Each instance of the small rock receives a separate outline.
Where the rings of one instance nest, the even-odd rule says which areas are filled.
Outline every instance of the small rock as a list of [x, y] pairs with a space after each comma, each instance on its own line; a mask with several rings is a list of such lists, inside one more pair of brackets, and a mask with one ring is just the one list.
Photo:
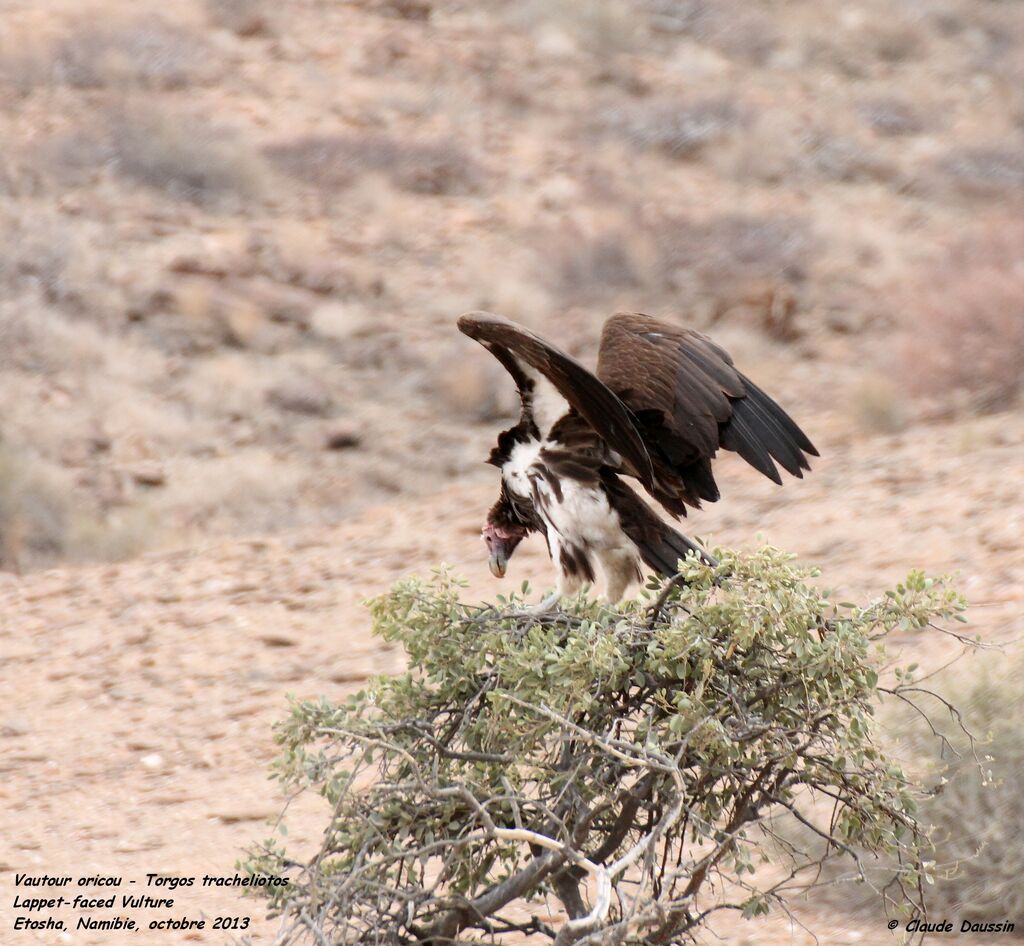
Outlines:
[[428, 21], [432, 11], [432, 3], [428, 0], [381, 0], [379, 7], [384, 13], [403, 19], [415, 21]]
[[139, 760], [141, 765], [146, 768], [152, 770], [156, 770], [162, 768], [164, 764], [164, 758], [158, 753], [150, 753]]
[[308, 330], [317, 299], [310, 291], [286, 285], [281, 285], [270, 280], [259, 278], [231, 284], [233, 289], [246, 298], [272, 321], [278, 323], [289, 324], [302, 331]]
[[357, 447], [361, 444], [362, 436], [360, 432], [354, 425], [344, 422], [339, 422], [327, 430], [324, 442], [325, 448], [329, 450], [343, 450]]
[[534, 37], [534, 47], [541, 56], [548, 60], [561, 61], [574, 58], [579, 54], [579, 47], [575, 40], [565, 31], [553, 25], [547, 25], [537, 30]]
[[166, 485], [166, 475], [162, 468], [155, 464], [143, 464], [130, 470], [130, 476], [137, 485], [153, 488], [160, 487]]
[[224, 824], [232, 824], [236, 823], [268, 820], [274, 813], [268, 809], [252, 809], [238, 808], [215, 813], [211, 813], [210, 817], [215, 819]]
[[538, 194], [542, 207], [553, 210], [560, 209], [578, 204], [580, 197], [580, 188], [577, 182], [563, 174], [558, 174], [544, 181], [538, 189]]
[[329, 678], [332, 682], [340, 684], [345, 683], [360, 682], [369, 678], [370, 671], [349, 670], [344, 671], [337, 671], [329, 676]]
[[271, 405], [293, 413], [315, 416], [324, 416], [332, 409], [333, 401], [330, 390], [325, 385], [314, 378], [297, 376], [287, 379], [271, 388], [267, 393], [267, 400]]
[[357, 303], [344, 303], [332, 302], [317, 307], [311, 317], [310, 325], [313, 332], [325, 338], [336, 341], [343, 341], [347, 339], [372, 332], [377, 321], [364, 306]]
[[297, 646], [298, 642], [295, 638], [282, 634], [272, 633], [259, 636], [258, 640], [266, 646], [274, 648], [288, 648]]

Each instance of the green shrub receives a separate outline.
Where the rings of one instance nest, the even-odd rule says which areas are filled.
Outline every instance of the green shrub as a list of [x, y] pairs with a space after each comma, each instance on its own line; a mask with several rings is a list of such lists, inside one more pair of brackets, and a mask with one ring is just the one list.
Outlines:
[[[872, 714], [883, 691], [914, 699], [916, 686], [908, 670], [880, 683], [882, 638], [897, 628], [924, 627], [937, 618], [961, 617], [962, 599], [944, 584], [917, 574], [868, 607], [833, 604], [788, 555], [767, 548], [751, 555], [716, 551], [722, 561], [714, 571], [694, 561], [683, 563], [683, 586], [668, 586], [653, 607], [637, 600], [613, 609], [580, 597], [542, 618], [524, 609], [519, 595], [487, 607], [459, 602], [459, 583], [442, 570], [432, 584], [407, 580], [371, 603], [375, 634], [406, 649], [409, 671], [379, 678], [344, 704], [297, 701], [277, 734], [283, 751], [275, 773], [288, 787], [316, 789], [333, 807], [320, 852], [300, 864], [273, 839], [252, 851], [246, 870], [290, 876], [288, 887], [262, 888], [285, 920], [279, 942], [452, 943], [515, 932], [557, 943], [650, 944], [683, 942], [721, 909], [756, 916], [814, 884], [822, 861], [845, 855], [860, 869], [862, 852], [898, 856], [902, 865], [890, 901], [919, 913], [926, 868], [916, 811], [920, 790], [880, 749]], [[777, 843], [774, 819], [789, 812], [830, 844], [814, 859], [790, 847], [787, 869], [763, 871]], [[560, 900], [568, 919], [556, 929], [531, 906], [549, 894]]]

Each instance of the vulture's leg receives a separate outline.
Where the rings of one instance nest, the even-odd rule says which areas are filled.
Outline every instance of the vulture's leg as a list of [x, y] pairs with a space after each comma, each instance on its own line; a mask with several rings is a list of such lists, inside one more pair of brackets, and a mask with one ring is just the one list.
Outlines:
[[562, 598], [576, 595], [585, 583], [585, 577], [577, 573], [571, 573], [560, 569], [558, 574], [556, 590], [546, 597], [536, 605], [529, 609], [530, 613], [539, 614], [545, 614], [553, 610]]
[[532, 615], [543, 615], [552, 611], [562, 598], [562, 594], [559, 590], [555, 590], [543, 599], [537, 604], [526, 609], [526, 613]]
[[600, 553], [599, 559], [605, 579], [605, 596], [609, 605], [614, 605], [620, 600], [631, 583], [642, 579], [636, 554], [632, 549], [622, 548], [608, 550]]

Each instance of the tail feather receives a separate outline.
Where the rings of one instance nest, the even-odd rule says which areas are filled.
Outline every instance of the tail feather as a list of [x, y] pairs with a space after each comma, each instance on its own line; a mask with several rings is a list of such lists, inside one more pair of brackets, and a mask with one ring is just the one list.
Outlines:
[[717, 561], [690, 539], [667, 524], [634, 492], [613, 473], [606, 473], [603, 477], [603, 485], [610, 503], [617, 512], [623, 531], [636, 546], [644, 563], [661, 577], [666, 578], [678, 574], [678, 563], [692, 552], [704, 563], [711, 566], [717, 565]]
[[640, 550], [642, 556], [649, 566], [656, 569], [661, 577], [669, 577], [677, 573], [679, 561], [686, 558], [692, 551], [705, 564], [713, 567], [718, 564], [717, 560], [688, 537], [667, 525], [663, 524], [664, 532], [659, 543], [660, 557], [664, 562], [664, 550], [667, 549], [671, 554], [669, 559], [670, 565], [667, 571], [658, 570], [654, 564], [648, 561], [642, 548]]

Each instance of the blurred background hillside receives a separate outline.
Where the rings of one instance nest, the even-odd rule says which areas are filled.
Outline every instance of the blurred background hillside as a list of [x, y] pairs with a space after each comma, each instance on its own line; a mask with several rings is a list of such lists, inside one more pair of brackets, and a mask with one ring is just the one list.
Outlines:
[[[1024, 638], [1024, 11], [1017, 0], [243, 0], [0, 0], [0, 691], [0, 839], [0, 880], [16, 871], [223, 873], [282, 807], [266, 775], [286, 694], [335, 698], [402, 664], [394, 646], [370, 637], [363, 598], [447, 560], [488, 600], [528, 577], [539, 591], [552, 575], [541, 540], [524, 542], [505, 584], [492, 580], [477, 536], [498, 475], [482, 462], [515, 402], [513, 386], [491, 357], [454, 328], [460, 312], [486, 307], [528, 324], [585, 361], [593, 358], [602, 320], [620, 307], [668, 317], [711, 333], [796, 418], [823, 453], [811, 476], [780, 489], [730, 454], [716, 468], [724, 500], [690, 516], [686, 530], [732, 548], [771, 542], [818, 566], [841, 600], [869, 599], [914, 568], [952, 572], [971, 602], [969, 633], [1003, 644]], [[992, 730], [996, 788], [982, 785], [961, 737], [963, 777], [928, 803], [942, 864], [971, 859], [952, 887], [941, 886], [935, 914], [1024, 924], [1020, 647], [956, 665], [941, 679], [979, 733]], [[841, 884], [834, 899], [809, 904], [808, 934], [784, 917], [722, 925], [722, 941], [767, 946], [885, 942], [880, 903]], [[934, 748], [885, 707], [884, 740], [930, 786], [941, 776]], [[958, 648], [929, 627], [899, 633], [895, 659], [920, 661], [923, 674], [944, 666]], [[321, 809], [291, 804], [289, 841], [314, 851], [325, 823]], [[222, 943], [219, 933], [148, 933], [138, 943]], [[219, 904], [190, 899], [185, 910], [239, 911], [232, 891]], [[272, 925], [254, 918], [254, 942], [269, 942]], [[956, 940], [962, 946], [1008, 942], [988, 934]], [[101, 932], [76, 946], [107, 946]]]
[[[452, 481], [493, 478], [481, 461], [499, 420], [515, 408], [510, 383], [453, 325], [460, 311], [486, 306], [534, 326], [581, 357], [591, 358], [602, 319], [619, 307], [665, 315], [711, 332], [794, 413], [823, 449], [888, 450], [906, 431], [935, 429], [925, 442], [956, 440], [960, 422], [1019, 407], [1024, 347], [1024, 10], [1015, 0], [778, 0], [526, 0], [516, 3], [445, 0], [198, 0], [172, 5], [131, 0], [2, 0], [0, 51], [0, 569], [28, 570], [64, 561], [116, 560], [218, 534], [245, 534], [336, 522], [399, 494], [428, 495]], [[997, 422], [981, 428], [984, 444], [1008, 435]]]

